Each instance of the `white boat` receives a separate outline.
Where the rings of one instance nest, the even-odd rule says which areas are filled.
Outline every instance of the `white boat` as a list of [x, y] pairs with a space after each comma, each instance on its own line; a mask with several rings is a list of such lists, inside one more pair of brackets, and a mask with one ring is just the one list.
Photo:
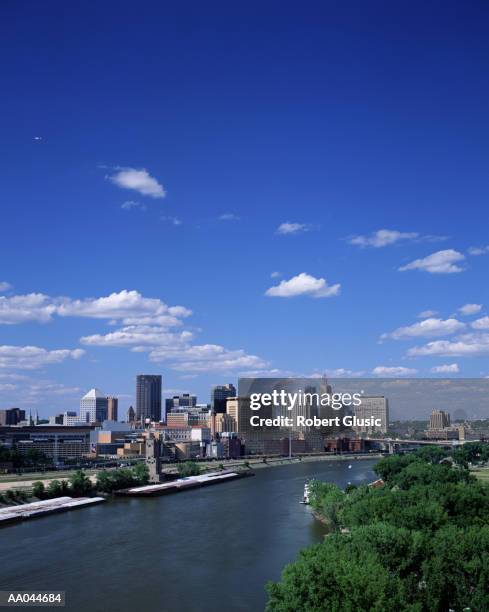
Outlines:
[[308, 505], [310, 502], [309, 498], [310, 492], [309, 484], [307, 482], [304, 487], [304, 489], [303, 500], [299, 503], [303, 504]]

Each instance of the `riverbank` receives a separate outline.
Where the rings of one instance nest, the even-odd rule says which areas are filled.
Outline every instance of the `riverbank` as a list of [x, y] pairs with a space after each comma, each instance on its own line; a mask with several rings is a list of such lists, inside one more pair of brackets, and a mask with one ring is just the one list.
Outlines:
[[[323, 461], [351, 461], [375, 459], [381, 458], [383, 454], [351, 454], [331, 455], [327, 454], [295, 456], [291, 457], [264, 458], [249, 458], [233, 460], [223, 460], [220, 464], [225, 470], [230, 469], [242, 471], [249, 470], [260, 470], [266, 468], [304, 463]], [[27, 477], [15, 479], [11, 475], [0, 477], [0, 494], [10, 489], [21, 491], [31, 495], [33, 484], [40, 481], [47, 487], [52, 480], [66, 480], [73, 472], [52, 472], [40, 473]], [[216, 461], [198, 462], [203, 472], [216, 471]], [[178, 472], [178, 464], [164, 465], [163, 473], [174, 474]], [[86, 470], [85, 473], [91, 481], [95, 485], [97, 473], [102, 470]]]
[[[232, 463], [234, 464], [223, 463], [223, 466], [230, 468], [237, 469], [240, 467], [256, 470], [271, 467], [313, 462], [326, 461], [353, 461], [379, 459], [385, 456], [379, 453], [373, 454], [355, 454], [333, 455], [309, 455], [287, 458], [289, 457], [283, 457], [272, 459], [249, 460], [246, 462]], [[247, 462], [250, 466], [246, 465]]]

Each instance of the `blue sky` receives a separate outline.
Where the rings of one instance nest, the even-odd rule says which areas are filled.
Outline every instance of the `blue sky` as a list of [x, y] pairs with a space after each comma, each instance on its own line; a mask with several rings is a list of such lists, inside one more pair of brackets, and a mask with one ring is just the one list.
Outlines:
[[240, 373], [332, 374], [489, 376], [488, 203], [489, 8], [485, 2], [400, 2], [230, 3], [95, 2], [79, 4], [5, 1], [0, 9], [3, 90], [2, 99], [0, 288], [0, 404], [37, 408], [43, 415], [77, 407], [79, 398], [92, 385], [119, 396], [124, 410], [132, 400], [136, 373], [163, 373], [165, 389], [196, 392], [206, 402], [211, 384], [235, 381]]

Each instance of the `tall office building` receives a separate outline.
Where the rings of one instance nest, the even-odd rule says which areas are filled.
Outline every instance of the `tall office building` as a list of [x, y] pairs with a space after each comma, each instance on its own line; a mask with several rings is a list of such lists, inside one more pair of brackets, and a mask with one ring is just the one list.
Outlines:
[[451, 423], [450, 414], [445, 412], [442, 410], [433, 410], [430, 416], [430, 420], [429, 429], [443, 429], [450, 426]]
[[246, 397], [244, 398], [233, 397], [226, 400], [226, 413], [232, 420], [234, 426], [234, 430], [240, 434], [249, 434], [252, 432], [252, 428], [250, 424], [250, 418], [254, 413], [250, 407], [250, 399]]
[[371, 433], [376, 432], [387, 433], [389, 422], [389, 412], [388, 399], [384, 396], [361, 396], [361, 404], [358, 406], [354, 406], [354, 414], [359, 419], [364, 419], [371, 418], [380, 419], [382, 425], [369, 427], [359, 426], [354, 429], [359, 433]]
[[12, 408], [10, 409], [0, 410], [0, 426], [9, 426], [16, 425], [20, 422], [25, 420], [26, 416], [25, 411], [18, 408]]
[[197, 396], [184, 393], [185, 394], [176, 395], [171, 398], [167, 398], [165, 401], [166, 410], [166, 414], [183, 409], [194, 408], [197, 404]]
[[142, 374], [137, 376], [136, 393], [136, 420], [142, 422], [149, 418], [152, 421], [160, 421], [162, 418], [161, 410], [162, 406], [162, 379], [161, 375], [146, 375]]
[[84, 395], [80, 401], [80, 421], [87, 423], [102, 422], [107, 419], [108, 413], [108, 400], [106, 395], [102, 393], [99, 389], [93, 388], [85, 395]]
[[107, 397], [108, 403], [108, 420], [113, 421], [117, 421], [118, 419], [118, 398], [110, 396]]
[[214, 414], [226, 413], [226, 404], [227, 398], [234, 397], [237, 395], [235, 386], [232, 384], [227, 384], [225, 385], [217, 385], [212, 387], [211, 394], [211, 409]]

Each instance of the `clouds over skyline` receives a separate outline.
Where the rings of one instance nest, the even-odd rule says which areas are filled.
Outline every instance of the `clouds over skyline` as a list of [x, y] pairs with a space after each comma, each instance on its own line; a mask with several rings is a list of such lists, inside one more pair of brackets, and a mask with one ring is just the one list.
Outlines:
[[24, 370], [37, 369], [47, 365], [60, 363], [68, 359], [80, 359], [86, 352], [82, 349], [68, 349], [48, 350], [35, 346], [24, 346], [0, 345], [0, 368], [9, 369], [19, 369]]
[[116, 168], [117, 171], [113, 174], [105, 176], [106, 178], [118, 187], [135, 191], [144, 196], [155, 198], [163, 198], [167, 195], [163, 186], [158, 180], [151, 176], [147, 170], [143, 168], [139, 169], [128, 167]]
[[[118, 347], [141, 353], [146, 352], [151, 362], [167, 362], [171, 368], [180, 371], [194, 370], [199, 372], [235, 370], [241, 368], [255, 368], [268, 366], [267, 361], [240, 349], [228, 349], [218, 344], [193, 344], [194, 332], [189, 330], [180, 330], [185, 320], [192, 315], [192, 311], [184, 306], [169, 306], [159, 299], [145, 297], [135, 290], [124, 290], [103, 297], [79, 299], [63, 297], [52, 297], [42, 294], [33, 294], [0, 299], [0, 323], [18, 324], [28, 321], [43, 323], [51, 322], [56, 317], [74, 317], [101, 320], [120, 327], [105, 333], [92, 334], [80, 337], [80, 343], [87, 347]], [[84, 354], [84, 349], [49, 351], [36, 347], [6, 347], [0, 347], [0, 367], [33, 368], [52, 363], [59, 363], [70, 357], [77, 358]]]
[[287, 280], [283, 280], [277, 285], [269, 288], [265, 293], [266, 296], [273, 297], [283, 297], [287, 298], [301, 296], [307, 296], [315, 298], [322, 298], [331, 297], [339, 295], [341, 287], [339, 283], [329, 286], [325, 278], [318, 278], [303, 272]]
[[405, 265], [398, 268], [401, 272], [412, 270], [419, 270], [434, 274], [449, 274], [462, 272], [465, 268], [458, 264], [466, 259], [463, 254], [453, 249], [448, 249], [435, 252], [423, 258], [417, 259]]

